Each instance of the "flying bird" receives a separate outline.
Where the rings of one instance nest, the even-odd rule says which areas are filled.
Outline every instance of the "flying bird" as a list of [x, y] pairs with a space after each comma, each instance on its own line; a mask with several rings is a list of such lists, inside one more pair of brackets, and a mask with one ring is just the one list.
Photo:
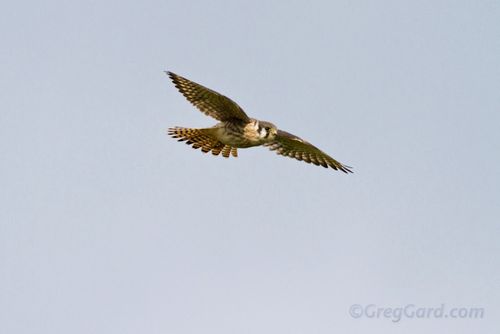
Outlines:
[[200, 148], [203, 153], [211, 152], [216, 156], [222, 152], [222, 156], [227, 158], [231, 155], [237, 157], [237, 149], [258, 146], [265, 146], [280, 155], [293, 158], [327, 168], [343, 171], [345, 173], [352, 173], [350, 167], [342, 164], [308, 142], [294, 135], [279, 129], [272, 123], [251, 118], [247, 115], [239, 105], [227, 97], [201, 85], [169, 71], [165, 72], [171, 79], [175, 86], [191, 104], [207, 115], [219, 121], [215, 126], [208, 128], [193, 128], [177, 127], [169, 128], [168, 134], [179, 141], [184, 141], [196, 149]]

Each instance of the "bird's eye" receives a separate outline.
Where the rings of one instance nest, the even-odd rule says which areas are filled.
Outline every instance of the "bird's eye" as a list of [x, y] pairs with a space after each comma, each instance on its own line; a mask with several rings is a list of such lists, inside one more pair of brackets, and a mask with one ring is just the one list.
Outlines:
[[265, 127], [265, 129], [268, 133], [270, 131], [270, 127]]

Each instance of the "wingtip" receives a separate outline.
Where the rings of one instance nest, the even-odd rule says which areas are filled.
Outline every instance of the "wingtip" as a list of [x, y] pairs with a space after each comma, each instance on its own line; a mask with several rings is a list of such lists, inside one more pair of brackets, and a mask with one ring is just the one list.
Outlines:
[[166, 70], [165, 69], [164, 73], [173, 80], [176, 76], [176, 74], [170, 71]]
[[352, 170], [354, 168], [350, 166], [341, 165], [343, 166], [339, 169], [342, 171], [347, 174], [354, 173]]

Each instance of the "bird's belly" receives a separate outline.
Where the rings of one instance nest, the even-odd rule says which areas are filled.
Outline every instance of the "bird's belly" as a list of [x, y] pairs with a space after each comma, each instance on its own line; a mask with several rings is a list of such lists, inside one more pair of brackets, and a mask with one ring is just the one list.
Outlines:
[[240, 135], [225, 134], [219, 137], [219, 141], [226, 145], [239, 148], [246, 148], [256, 146], [261, 144], [258, 142], [253, 141], [244, 137]]
[[216, 134], [218, 140], [222, 143], [229, 146], [240, 148], [246, 148], [260, 145], [262, 143], [258, 140], [254, 140], [253, 138], [246, 137], [244, 133], [229, 130], [226, 128], [218, 128]]

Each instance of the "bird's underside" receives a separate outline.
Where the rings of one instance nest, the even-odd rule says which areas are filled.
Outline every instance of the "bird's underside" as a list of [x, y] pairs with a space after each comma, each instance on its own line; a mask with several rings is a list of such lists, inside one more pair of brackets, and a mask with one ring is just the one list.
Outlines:
[[271, 123], [250, 118], [246, 114], [234, 101], [214, 91], [171, 72], [167, 73], [177, 88], [186, 98], [190, 102], [201, 111], [219, 121], [214, 127], [198, 129], [181, 127], [170, 128], [167, 133], [178, 141], [182, 141], [196, 149], [200, 148], [202, 152], [206, 153], [210, 152], [214, 155], [222, 154], [223, 157], [237, 157], [237, 149], [258, 146], [266, 146], [278, 154], [327, 168], [328, 167], [348, 173], [352, 173], [349, 167], [342, 164], [303, 139], [284, 131], [278, 129]]

